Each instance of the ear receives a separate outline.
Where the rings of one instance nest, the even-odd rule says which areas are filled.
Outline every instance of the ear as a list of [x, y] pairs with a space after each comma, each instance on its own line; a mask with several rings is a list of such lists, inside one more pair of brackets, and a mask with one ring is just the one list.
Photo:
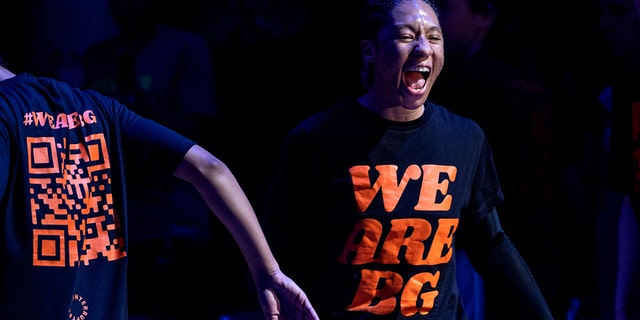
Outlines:
[[366, 40], [361, 40], [360, 45], [361, 53], [364, 61], [369, 62], [374, 62], [376, 50], [374, 45], [370, 40], [364, 39]]

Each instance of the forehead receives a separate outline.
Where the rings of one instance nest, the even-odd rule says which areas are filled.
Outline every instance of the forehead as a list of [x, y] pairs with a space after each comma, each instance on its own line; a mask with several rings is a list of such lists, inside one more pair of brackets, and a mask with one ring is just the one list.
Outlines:
[[436, 25], [439, 25], [437, 15], [432, 7], [424, 1], [420, 0], [405, 0], [407, 1], [402, 1], [395, 6], [390, 13], [391, 17], [397, 22], [409, 22], [411, 21]]

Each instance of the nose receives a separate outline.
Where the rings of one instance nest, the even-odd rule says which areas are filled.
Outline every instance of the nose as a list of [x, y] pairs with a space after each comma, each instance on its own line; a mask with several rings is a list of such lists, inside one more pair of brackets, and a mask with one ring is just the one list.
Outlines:
[[427, 38], [423, 36], [420, 36], [416, 38], [414, 47], [412, 51], [412, 54], [422, 56], [427, 56], [432, 54], [433, 52], [431, 45]]

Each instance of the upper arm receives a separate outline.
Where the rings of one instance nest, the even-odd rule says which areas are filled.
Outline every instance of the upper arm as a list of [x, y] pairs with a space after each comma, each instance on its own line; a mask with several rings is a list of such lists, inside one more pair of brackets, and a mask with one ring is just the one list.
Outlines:
[[494, 238], [503, 232], [498, 215], [497, 210], [494, 206], [489, 212], [485, 213], [483, 218], [477, 221], [469, 218], [463, 219], [460, 228], [457, 243], [468, 251], [478, 251], [491, 245]]
[[198, 164], [204, 156], [202, 152], [206, 152], [204, 149], [197, 145], [193, 145], [186, 153], [183, 158], [174, 172], [174, 176], [190, 182], [192, 182], [193, 177], [197, 174], [197, 170]]
[[187, 181], [197, 187], [201, 185], [220, 173], [228, 170], [223, 162], [217, 158], [208, 151], [200, 146], [195, 144], [188, 150], [174, 172], [174, 176]]

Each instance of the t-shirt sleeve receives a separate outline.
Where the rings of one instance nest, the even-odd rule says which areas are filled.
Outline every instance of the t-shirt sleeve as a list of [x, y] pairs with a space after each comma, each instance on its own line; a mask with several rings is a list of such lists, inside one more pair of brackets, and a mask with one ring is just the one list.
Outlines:
[[501, 189], [498, 175], [496, 170], [490, 145], [486, 138], [484, 140], [482, 148], [479, 158], [473, 184], [472, 198], [469, 207], [470, 218], [475, 221], [481, 221], [487, 213], [504, 200], [504, 196]]
[[[122, 143], [124, 152], [125, 161], [130, 168], [130, 172], [134, 171], [139, 173], [150, 174], [171, 175], [175, 170], [186, 153], [196, 143], [177, 132], [176, 132], [152, 120], [143, 117], [139, 115], [114, 99], [106, 98], [113, 109], [119, 130], [120, 139], [113, 143]], [[151, 169], [155, 172], [146, 172]]]

